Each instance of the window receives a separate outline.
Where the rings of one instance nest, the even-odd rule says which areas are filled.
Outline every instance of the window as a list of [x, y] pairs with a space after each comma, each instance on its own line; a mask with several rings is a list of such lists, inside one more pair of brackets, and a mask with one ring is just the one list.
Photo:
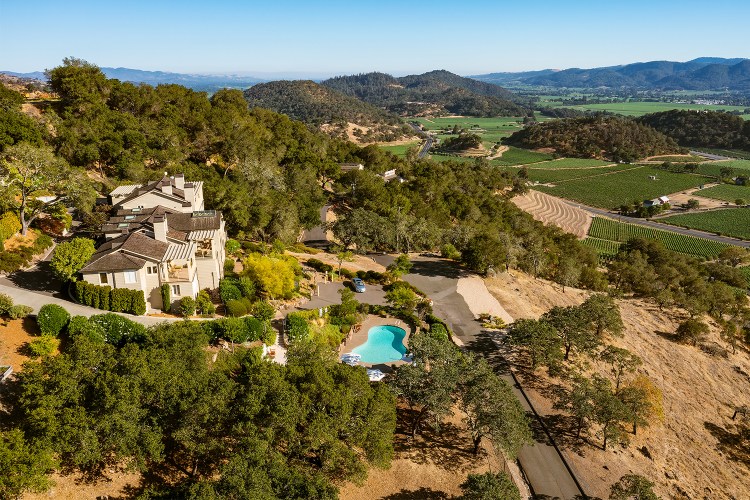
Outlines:
[[157, 266], [147, 266], [146, 270], [147, 274], [151, 275], [152, 274], [157, 274]]
[[126, 228], [129, 227], [129, 224], [125, 222], [121, 223], [120, 224], [119, 222], [118, 227], [122, 228]]
[[124, 271], [125, 284], [129, 284], [135, 283], [137, 282], [136, 271]]
[[142, 209], [142, 207], [135, 207], [137, 208], [133, 208], [132, 207], [131, 212], [136, 212], [136, 213], [141, 211]]
[[172, 295], [176, 296], [180, 296], [181, 295], [180, 290], [180, 285], [172, 285]]
[[108, 282], [108, 277], [107, 273], [99, 273], [100, 284], [107, 284]]

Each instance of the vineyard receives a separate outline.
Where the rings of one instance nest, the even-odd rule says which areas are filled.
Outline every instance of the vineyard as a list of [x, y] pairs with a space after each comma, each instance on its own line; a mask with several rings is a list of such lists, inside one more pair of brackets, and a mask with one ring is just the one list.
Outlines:
[[750, 186], [744, 186], [725, 184], [722, 184], [694, 192], [694, 194], [699, 196], [726, 201], [732, 203], [739, 199], [745, 200], [746, 202], [750, 201]]
[[593, 167], [601, 167], [614, 164], [611, 162], [607, 162], [594, 159], [566, 158], [559, 158], [561, 159], [552, 160], [534, 164], [529, 168], [536, 169], [536, 168], [543, 169], [579, 169]]
[[[614, 245], [606, 248], [603, 243], [591, 242], [587, 243], [601, 253], [603, 249], [608, 248], [612, 250], [612, 254], [616, 253], [615, 242], [625, 242], [634, 237], [658, 240], [667, 248], [680, 253], [706, 258], [711, 258], [716, 256], [729, 245], [701, 238], [689, 236], [671, 232], [638, 225], [618, 222], [613, 220], [599, 217], [594, 217], [588, 233], [590, 238], [609, 241]], [[588, 242], [588, 239], [583, 241]]]
[[553, 187], [541, 186], [534, 188], [552, 195], [576, 201], [587, 205], [609, 209], [618, 208], [624, 204], [655, 198], [659, 196], [667, 195], [707, 183], [710, 179], [702, 176], [670, 172], [646, 166], [632, 168], [611, 174], [571, 180]]
[[622, 243], [613, 241], [590, 237], [589, 237], [581, 241], [581, 243], [594, 249], [600, 256], [605, 258], [613, 256], [618, 252]]
[[700, 213], [677, 215], [661, 219], [659, 221], [680, 226], [743, 239], [750, 239], [750, 209], [745, 208], [716, 210]]
[[721, 173], [722, 169], [729, 168], [733, 170], [733, 173], [728, 177], [732, 177], [738, 175], [742, 175], [746, 176], [750, 175], [750, 160], [731, 160], [729, 161], [722, 161], [701, 163], [698, 167], [697, 173], [714, 177], [722, 175]]
[[579, 179], [590, 178], [596, 176], [636, 168], [640, 168], [630, 165], [616, 165], [612, 166], [606, 166], [590, 168], [577, 168], [553, 169], [529, 168], [527, 172], [529, 180], [541, 183], [553, 183]]

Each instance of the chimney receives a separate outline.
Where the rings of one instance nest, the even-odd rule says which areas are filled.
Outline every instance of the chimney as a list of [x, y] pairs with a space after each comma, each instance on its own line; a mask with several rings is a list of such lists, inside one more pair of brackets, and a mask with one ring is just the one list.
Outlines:
[[171, 195], [172, 193], [172, 188], [171, 179], [167, 178], [164, 180], [163, 178], [161, 185], [161, 190], [163, 193]]
[[163, 215], [155, 215], [153, 218], [153, 224], [154, 238], [159, 241], [167, 242], [167, 232], [168, 230], [166, 217]]
[[194, 183], [191, 182], [184, 184], [184, 196], [186, 201], [190, 203], [193, 211], [198, 210], [195, 206], [195, 187]]
[[182, 174], [176, 174], [174, 177], [174, 186], [176, 189], [183, 190], [185, 186], [185, 179], [184, 174], [180, 173]]

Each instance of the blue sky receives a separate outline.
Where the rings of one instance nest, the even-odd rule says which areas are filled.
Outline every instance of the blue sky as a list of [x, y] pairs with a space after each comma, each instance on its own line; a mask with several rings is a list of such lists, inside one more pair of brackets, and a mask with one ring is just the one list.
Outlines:
[[0, 0], [0, 70], [25, 72], [55, 67], [67, 56], [78, 57], [98, 65], [179, 72], [230, 73], [256, 74], [282, 72], [322, 75], [382, 71], [399, 75], [443, 68], [464, 75], [490, 72], [611, 65], [648, 60], [688, 60], [699, 56], [750, 57], [750, 2], [733, 0], [695, 1], [590, 0], [574, 1], [439, 0], [427, 1], [390, 0], [316, 1], [273, 0], [267, 2], [231, 0], [194, 1], [142, 0], [113, 1], [43, 0], [34, 1]]

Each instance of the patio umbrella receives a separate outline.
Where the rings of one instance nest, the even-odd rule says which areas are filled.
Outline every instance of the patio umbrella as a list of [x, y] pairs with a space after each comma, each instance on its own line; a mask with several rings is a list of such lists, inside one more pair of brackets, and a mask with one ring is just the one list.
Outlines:
[[360, 363], [361, 355], [354, 353], [348, 353], [341, 356], [341, 361], [351, 366], [356, 366]]

